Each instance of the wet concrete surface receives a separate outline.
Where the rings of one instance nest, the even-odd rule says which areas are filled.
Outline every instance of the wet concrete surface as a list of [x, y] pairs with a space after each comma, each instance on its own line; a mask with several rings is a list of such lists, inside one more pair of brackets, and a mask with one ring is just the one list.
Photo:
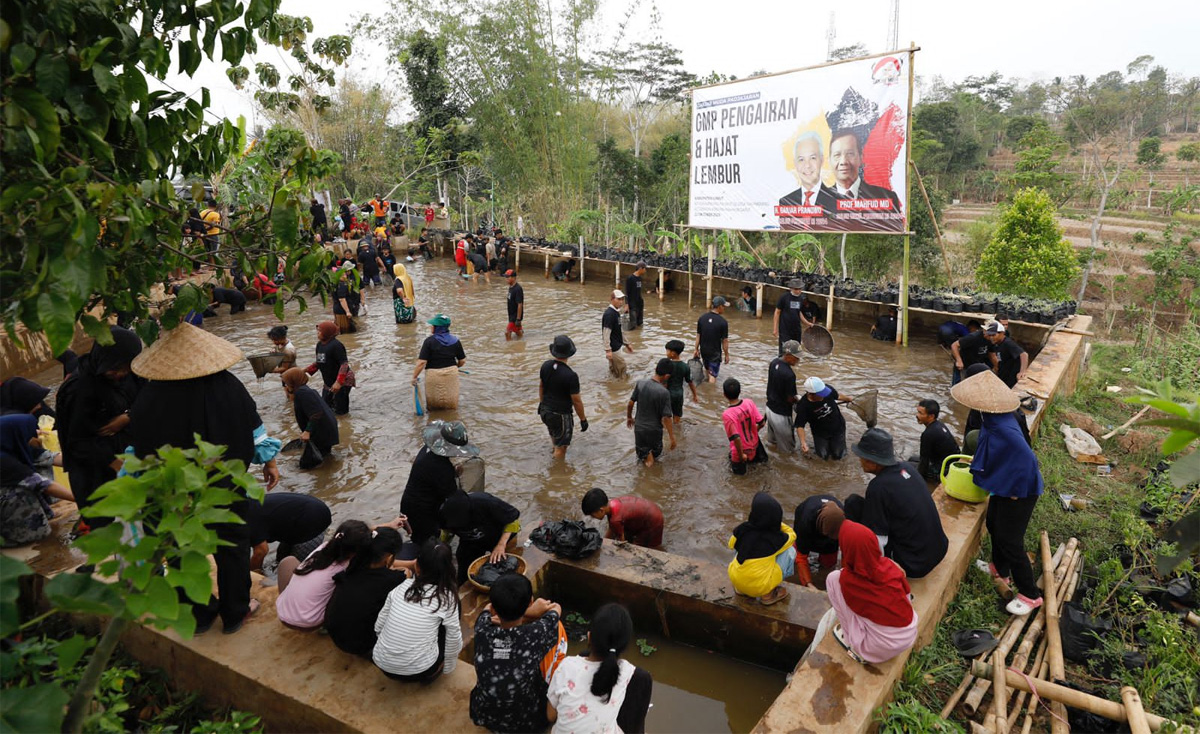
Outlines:
[[[360, 332], [342, 336], [358, 378], [349, 415], [340, 419], [341, 442], [325, 465], [310, 473], [298, 469], [296, 456], [283, 458], [280, 490], [314, 494], [333, 506], [334, 522], [352, 518], [379, 522], [395, 516], [422, 428], [429, 418], [463, 419], [487, 463], [487, 490], [519, 507], [526, 528], [543, 519], [578, 518], [581, 495], [594, 485], [614, 496], [633, 492], [660, 503], [666, 516], [664, 550], [692, 558], [727, 563], [726, 541], [732, 528], [744, 519], [754, 491], [769, 490], [784, 504], [786, 518], [806, 496], [826, 492], [839, 496], [864, 489], [867, 479], [852, 456], [838, 463], [781, 455], [769, 448], [771, 462], [743, 477], [732, 477], [727, 465], [728, 445], [719, 416], [726, 405], [717, 384], [699, 385], [699, 403], [687, 398], [677, 451], [667, 451], [658, 465], [646, 470], [635, 461], [632, 432], [624, 426], [625, 407], [635, 379], [649, 375], [671, 337], [693, 343], [699, 308], [688, 310], [686, 292], [671, 293], [663, 303], [648, 294], [644, 327], [628, 336], [637, 351], [628, 357], [630, 378], [610, 379], [601, 342], [600, 321], [612, 283], [589, 277], [586, 286], [543, 279], [540, 262], [527, 265], [525, 339], [506, 343], [506, 282], [500, 277], [463, 282], [448, 258], [407, 264], [415, 282], [419, 324], [395, 325], [388, 286], [364, 289], [368, 315], [359, 318]], [[897, 453], [916, 453], [920, 431], [914, 417], [916, 401], [929, 396], [949, 405], [949, 358], [936, 346], [933, 335], [915, 334], [908, 349], [870, 339], [868, 323], [842, 321], [835, 325], [836, 353], [822, 360], [805, 356], [797, 367], [798, 381], [815, 374], [848, 396], [879, 387], [880, 425], [897, 437]], [[570, 362], [579, 375], [590, 428], [586, 434], [578, 431], [565, 462], [554, 462], [545, 430], [536, 414], [539, 369], [555, 334], [570, 334], [580, 350]], [[423, 321], [439, 311], [450, 315], [467, 354], [459, 409], [415, 417], [410, 382], [417, 352], [429, 329]], [[729, 309], [731, 362], [721, 373], [741, 380], [744, 394], [764, 409], [767, 366], [777, 352], [769, 311], [761, 321]], [[246, 313], [205, 319], [205, 328], [237, 344], [247, 356], [271, 350], [265, 331], [278, 323], [270, 307], [252, 303]], [[284, 440], [298, 435], [291, 407], [274, 376], [256, 382], [247, 361], [232, 370], [245, 381], [270, 432]], [[289, 305], [286, 321], [302, 367], [312, 362], [317, 323], [331, 317], [317, 299], [303, 315]], [[866, 428], [856, 415], [845, 409], [850, 442]], [[54, 368], [36, 376], [49, 386], [60, 382], [61, 372]], [[947, 423], [957, 432], [960, 418], [947, 415]]]

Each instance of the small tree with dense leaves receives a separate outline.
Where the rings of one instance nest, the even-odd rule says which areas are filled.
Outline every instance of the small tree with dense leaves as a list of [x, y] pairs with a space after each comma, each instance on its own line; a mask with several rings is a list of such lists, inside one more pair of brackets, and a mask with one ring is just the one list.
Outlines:
[[1055, 208], [1048, 194], [1039, 188], [1025, 188], [1016, 193], [1011, 204], [1002, 211], [996, 232], [983, 253], [977, 272], [977, 279], [990, 290], [1026, 296], [1060, 299], [1067, 297], [1067, 287], [1079, 273], [1078, 259], [1071, 245], [1063, 236], [1062, 230], [1055, 220]]

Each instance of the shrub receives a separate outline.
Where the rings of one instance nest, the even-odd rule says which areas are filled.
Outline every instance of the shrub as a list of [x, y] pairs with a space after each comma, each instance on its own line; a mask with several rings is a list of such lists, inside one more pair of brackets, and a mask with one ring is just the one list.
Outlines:
[[1180, 145], [1176, 153], [1177, 160], [1192, 162], [1200, 160], [1200, 142], [1190, 142]]
[[1074, 248], [1063, 237], [1062, 230], [1055, 220], [1055, 208], [1047, 193], [1039, 188], [1027, 188], [1016, 192], [1011, 205], [1002, 210], [995, 233], [982, 255], [977, 272], [978, 279], [989, 289], [1013, 294], [1063, 300], [1067, 296], [1067, 287], [1080, 271]]

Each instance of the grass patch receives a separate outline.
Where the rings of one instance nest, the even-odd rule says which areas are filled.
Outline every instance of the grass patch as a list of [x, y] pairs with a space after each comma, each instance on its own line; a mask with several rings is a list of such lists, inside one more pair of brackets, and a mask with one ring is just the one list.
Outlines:
[[[1033, 516], [1026, 540], [1026, 550], [1036, 551], [1038, 532], [1046, 529], [1054, 546], [1078, 537], [1084, 560], [1081, 601], [1087, 613], [1110, 621], [1113, 627], [1084, 665], [1067, 664], [1067, 680], [1093, 690], [1098, 695], [1118, 702], [1121, 685], [1137, 687], [1148, 710], [1192, 726], [1200, 726], [1200, 654], [1195, 629], [1184, 625], [1179, 614], [1153, 597], [1170, 579], [1155, 576], [1154, 559], [1164, 549], [1156, 530], [1181, 516], [1186, 497], [1152, 470], [1161, 460], [1156, 447], [1165, 430], [1140, 428], [1154, 434], [1155, 440], [1126, 449], [1114, 441], [1102, 442], [1106, 457], [1116, 462], [1111, 475], [1098, 475], [1095, 466], [1077, 462], [1069, 456], [1058, 428], [1069, 413], [1084, 413], [1105, 428], [1120, 425], [1140, 409], [1124, 401], [1166, 364], [1177, 364], [1193, 358], [1189, 339], [1159, 345], [1160, 355], [1148, 364], [1139, 345], [1094, 345], [1087, 372], [1080, 380], [1075, 394], [1051, 405], [1033, 445], [1047, 486]], [[981, 626], [997, 633], [1007, 618], [987, 577], [970, 569], [929, 645], [911, 656], [895, 691], [894, 702], [878, 712], [881, 731], [959, 731], [968, 724], [957, 710], [950, 718], [954, 728], [939, 729], [938, 713], [967, 670], [949, 640], [954, 631]], [[1061, 491], [1089, 500], [1086, 510], [1066, 511], [1057, 496]], [[1195, 562], [1186, 562], [1173, 574], [1200, 588]], [[1143, 502], [1161, 512], [1156, 528], [1141, 517]], [[1120, 394], [1106, 392], [1108, 384], [1122, 386]], [[985, 536], [981, 556], [987, 559], [989, 543]], [[1045, 721], [1039, 720], [1034, 729], [1049, 729]], [[1118, 557], [1123, 550], [1129, 567]]]

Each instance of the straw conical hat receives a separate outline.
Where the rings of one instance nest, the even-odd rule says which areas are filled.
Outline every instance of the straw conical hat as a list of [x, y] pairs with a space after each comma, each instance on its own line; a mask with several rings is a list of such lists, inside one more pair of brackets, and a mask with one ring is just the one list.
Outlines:
[[1004, 384], [1002, 380], [991, 371], [986, 371], [963, 380], [951, 388], [951, 396], [961, 404], [984, 413], [1008, 413], [1017, 410], [1020, 404], [1020, 398]]
[[235, 345], [204, 330], [182, 322], [178, 327], [162, 333], [152, 345], [141, 352], [132, 362], [132, 369], [135, 374], [150, 380], [174, 381], [198, 378], [218, 373], [243, 360], [243, 354]]

